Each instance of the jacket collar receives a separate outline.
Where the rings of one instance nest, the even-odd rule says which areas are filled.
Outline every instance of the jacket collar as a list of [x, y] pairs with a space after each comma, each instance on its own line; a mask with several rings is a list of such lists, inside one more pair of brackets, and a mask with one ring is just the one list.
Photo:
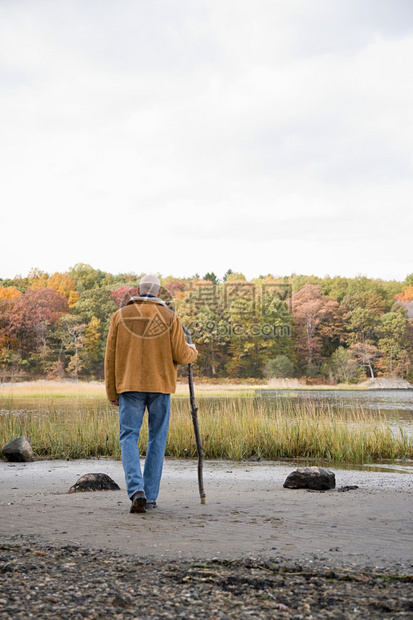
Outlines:
[[131, 304], [132, 303], [159, 303], [166, 307], [166, 305], [164, 301], [158, 297], [150, 296], [142, 295], [144, 296], [135, 296], [131, 298], [127, 305]]

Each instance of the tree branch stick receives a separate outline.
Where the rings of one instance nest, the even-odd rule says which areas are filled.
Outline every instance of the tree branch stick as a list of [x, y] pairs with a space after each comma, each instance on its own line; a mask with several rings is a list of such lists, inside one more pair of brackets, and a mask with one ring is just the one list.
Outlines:
[[[203, 466], [204, 452], [200, 432], [198, 418], [198, 408], [196, 405], [194, 388], [193, 377], [193, 369], [192, 364], [188, 364], [188, 378], [191, 412], [197, 449], [198, 459], [198, 481], [199, 493], [201, 501], [201, 504], [205, 504], [206, 500], [206, 496], [204, 488], [203, 477]], [[188, 329], [184, 327], [184, 330], [188, 344], [191, 344], [191, 333]]]

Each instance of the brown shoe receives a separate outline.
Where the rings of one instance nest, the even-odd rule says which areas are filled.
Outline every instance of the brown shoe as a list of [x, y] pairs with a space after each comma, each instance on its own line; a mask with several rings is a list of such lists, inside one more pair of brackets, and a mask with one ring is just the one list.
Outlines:
[[138, 491], [131, 497], [132, 505], [130, 511], [132, 513], [145, 513], [146, 511], [145, 507], [146, 503], [146, 499], [145, 494], [143, 491]]

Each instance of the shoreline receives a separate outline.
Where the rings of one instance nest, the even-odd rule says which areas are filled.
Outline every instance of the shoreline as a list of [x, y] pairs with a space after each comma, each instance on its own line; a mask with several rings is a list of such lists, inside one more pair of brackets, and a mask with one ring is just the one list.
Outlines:
[[[259, 382], [255, 383], [232, 383], [228, 382], [216, 383], [197, 382], [196, 377], [194, 381], [196, 396], [220, 396], [224, 397], [239, 396], [256, 396], [257, 392], [302, 391], [329, 391], [358, 392], [362, 391], [375, 392], [387, 392], [392, 391], [409, 392], [413, 391], [413, 386], [401, 380], [399, 386], [396, 385], [397, 381], [389, 379], [381, 379], [365, 381], [361, 383], [352, 385], [346, 384], [335, 384], [306, 385], [295, 379], [270, 380], [266, 383]], [[0, 398], [6, 399], [15, 398], [106, 398], [104, 383], [97, 381], [78, 381], [66, 380], [60, 381], [39, 379], [34, 381], [8, 382], [0, 383]], [[187, 396], [188, 386], [187, 381], [179, 377], [175, 397]]]
[[[0, 463], [0, 510], [2, 519], [0, 616], [8, 620], [31, 617], [41, 620], [61, 618], [139, 618], [219, 620], [284, 618], [294, 620], [357, 620], [361, 618], [379, 620], [410, 617], [413, 606], [413, 560], [411, 556], [413, 487], [411, 477], [390, 472], [382, 473], [335, 470], [337, 487], [356, 484], [359, 488], [346, 492], [283, 489], [283, 482], [293, 467], [278, 463], [205, 462], [206, 505], [200, 504], [195, 461], [166, 461], [157, 508], [144, 514], [130, 514], [121, 462], [105, 459], [76, 461], [36, 461], [32, 463]], [[121, 491], [66, 493], [82, 474], [96, 472], [107, 473], [120, 485]]]
[[[329, 562], [353, 562], [360, 568], [373, 565], [388, 566], [399, 563], [407, 564], [412, 568], [410, 542], [413, 532], [411, 517], [413, 486], [411, 477], [392, 472], [355, 471], [332, 468], [336, 475], [336, 487], [358, 485], [358, 489], [343, 493], [334, 490], [324, 492], [284, 489], [282, 483], [297, 463], [291, 464], [209, 461], [205, 462], [204, 475], [207, 503], [201, 506], [198, 494], [195, 461], [166, 461], [157, 509], [142, 515], [130, 515], [121, 462], [108, 459], [75, 461], [37, 461], [30, 463], [0, 463], [0, 507], [3, 523], [3, 537], [34, 536], [43, 543], [68, 544], [123, 553], [138, 553], [140, 557], [150, 559], [206, 559], [214, 557], [235, 560], [248, 556], [267, 558], [280, 554], [295, 560], [309, 560], [313, 555], [322, 556]], [[68, 490], [82, 474], [94, 472], [106, 473], [120, 485], [121, 491], [67, 494]]]

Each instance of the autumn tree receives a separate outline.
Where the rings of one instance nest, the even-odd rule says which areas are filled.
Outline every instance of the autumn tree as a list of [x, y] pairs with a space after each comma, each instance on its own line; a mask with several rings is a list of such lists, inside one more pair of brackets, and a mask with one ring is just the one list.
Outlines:
[[358, 362], [360, 366], [364, 369], [369, 368], [370, 376], [373, 380], [375, 377], [374, 370], [374, 366], [378, 359], [380, 358], [381, 354], [379, 350], [375, 345], [369, 344], [366, 342], [357, 342], [350, 346], [349, 350], [354, 357]]
[[68, 275], [76, 284], [77, 290], [81, 293], [87, 290], [98, 288], [101, 286], [107, 275], [106, 273], [87, 264], [79, 263], [69, 269]]
[[193, 337], [199, 351], [199, 365], [197, 369], [197, 373], [202, 375], [215, 377], [224, 374], [226, 358], [225, 354], [228, 346], [229, 336], [226, 327], [226, 322], [221, 313], [213, 306], [205, 306], [197, 311], [195, 325], [192, 326]]
[[342, 346], [340, 346], [335, 350], [331, 356], [329, 365], [335, 380], [339, 382], [349, 383], [358, 378], [358, 370], [359, 364], [352, 351]]
[[139, 295], [138, 287], [121, 286], [117, 288], [110, 291], [110, 295], [113, 300], [119, 308], [124, 306], [130, 301], [132, 297]]
[[364, 343], [375, 344], [377, 339], [377, 332], [379, 325], [381, 316], [385, 311], [386, 306], [384, 300], [375, 292], [369, 291], [346, 296], [343, 301], [343, 306], [348, 310], [345, 318], [348, 334], [347, 341], [349, 345], [357, 343]]
[[246, 281], [246, 278], [244, 274], [240, 272], [232, 272], [231, 270], [231, 273], [226, 272], [226, 276], [225, 281], [227, 282]]
[[103, 378], [103, 363], [105, 342], [103, 342], [101, 330], [101, 321], [96, 317], [92, 317], [83, 334], [82, 348], [81, 355], [83, 367], [88, 373], [98, 377]]
[[36, 291], [41, 289], [46, 288], [49, 275], [45, 272], [37, 268], [32, 268], [28, 275], [30, 284], [29, 289]]
[[407, 325], [407, 311], [403, 308], [399, 306], [395, 306], [393, 311], [383, 314], [380, 319], [378, 347], [383, 354], [381, 360], [381, 368], [390, 375], [397, 374], [405, 375], [408, 370], [408, 356], [406, 356], [406, 350], [405, 346]]
[[[78, 380], [79, 376], [85, 365], [81, 354], [84, 344], [84, 335], [87, 325], [81, 321], [80, 317], [67, 314], [60, 317], [59, 325], [60, 329], [61, 351], [67, 360], [65, 365], [66, 367], [66, 372], [76, 380]], [[61, 356], [59, 356], [59, 361], [61, 360]]]
[[285, 355], [281, 354], [273, 358], [268, 361], [264, 369], [264, 373], [267, 378], [285, 378], [294, 376], [294, 365], [292, 361]]
[[8, 325], [8, 332], [10, 336], [16, 338], [23, 358], [29, 360], [34, 368], [38, 370], [45, 364], [52, 360], [54, 353], [49, 345], [50, 335], [57, 321], [61, 315], [68, 312], [68, 304], [66, 299], [53, 290], [45, 288], [37, 290], [28, 289], [25, 293], [13, 300], [13, 305], [10, 309], [10, 313]]
[[410, 286], [405, 287], [402, 292], [396, 295], [396, 299], [399, 301], [404, 302], [408, 302], [413, 301], [413, 285], [408, 285]]
[[228, 322], [230, 338], [228, 346], [229, 359], [226, 365], [227, 373], [232, 376], [251, 377], [263, 377], [264, 368], [269, 359], [274, 358], [278, 355], [291, 353], [292, 346], [291, 335], [291, 317], [286, 299], [283, 299], [278, 288], [270, 289], [237, 279], [233, 281], [228, 279], [225, 285], [225, 297], [227, 301], [226, 317]]
[[[413, 284], [409, 284], [404, 288], [402, 292], [398, 294], [395, 298], [399, 304], [407, 310], [408, 316], [411, 320], [413, 317]], [[412, 279], [413, 279], [413, 274], [411, 275]]]
[[320, 285], [307, 284], [300, 291], [292, 293], [292, 302], [294, 326], [294, 340], [302, 368], [311, 374], [315, 372], [323, 357], [323, 337], [326, 342], [326, 348], [330, 348], [328, 340], [339, 344], [343, 337], [344, 331], [342, 317], [342, 311], [338, 303], [323, 295]]
[[[163, 282], [163, 290], [168, 293], [168, 298], [172, 299], [176, 297], [181, 293], [185, 293], [184, 292], [189, 289], [187, 281], [181, 280], [165, 279], [167, 280]], [[162, 298], [166, 297], [162, 293]]]
[[[363, 368], [371, 377], [380, 372], [398, 374], [413, 380], [413, 273], [403, 282], [375, 280], [364, 276], [353, 278], [306, 275], [275, 276], [270, 273], [250, 281], [242, 274], [228, 269], [220, 283], [214, 272], [207, 272], [202, 280], [197, 273], [193, 278], [162, 277], [161, 297], [175, 307], [184, 324], [191, 328], [200, 354], [194, 371], [205, 376], [261, 377], [270, 359], [276, 372], [300, 374], [332, 373], [338, 381], [354, 381]], [[76, 377], [102, 377], [106, 338], [112, 314], [136, 294], [140, 275], [128, 273], [114, 275], [79, 262], [66, 273], [55, 272], [51, 275], [39, 269], [32, 269], [28, 275], [0, 280], [0, 363], [4, 376], [25, 371], [61, 378], [68, 373]]]
[[118, 308], [111, 294], [112, 290], [108, 287], [102, 287], [85, 290], [80, 294], [78, 302], [73, 307], [71, 311], [73, 315], [81, 317], [82, 321], [87, 324], [90, 322], [93, 316], [97, 317], [101, 322], [103, 326], [110, 321], [112, 315]]
[[183, 288], [182, 283], [178, 281], [176, 288], [173, 282], [168, 284], [168, 291], [174, 292], [172, 303], [185, 327], [191, 331], [193, 340], [197, 345], [199, 355], [195, 371], [206, 376], [223, 376], [226, 357], [226, 347], [229, 340], [224, 313], [224, 308], [220, 294], [210, 281], [198, 280], [191, 289]]
[[76, 282], [69, 277], [68, 275], [57, 272], [55, 272], [48, 278], [46, 283], [47, 287], [54, 290], [68, 299], [69, 307], [72, 307], [78, 301], [79, 295], [78, 291], [76, 289]]
[[[0, 298], [0, 367], [2, 371], [2, 380], [5, 381], [7, 376], [13, 377], [21, 368], [25, 363], [19, 351], [19, 342], [15, 335], [11, 333], [10, 324], [10, 315], [13, 304], [13, 300], [22, 293], [13, 287], [1, 287], [0, 292], [1, 293], [3, 288], [6, 292]], [[8, 292], [8, 288], [18, 292], [17, 295]]]
[[400, 291], [400, 283], [396, 281], [387, 281], [372, 279], [365, 276], [358, 276], [354, 278], [348, 278], [337, 276], [331, 278], [327, 276], [320, 281], [322, 288], [324, 294], [339, 302], [346, 305], [346, 298], [359, 298], [360, 300], [365, 296], [371, 295], [376, 298], [380, 298], [381, 302], [384, 304], [385, 310], [389, 311], [393, 304], [395, 295]]
[[13, 287], [17, 288], [20, 292], [25, 292], [30, 285], [29, 276], [23, 277], [20, 275], [18, 275], [13, 278], [0, 279], [0, 285], [4, 287]]
[[405, 351], [405, 353], [409, 361], [408, 367], [406, 369], [406, 377], [411, 383], [413, 380], [413, 318], [408, 318], [406, 328]]
[[[79, 297], [79, 301], [75, 304], [71, 310], [71, 315], [77, 318], [79, 323], [88, 326], [94, 317], [100, 321], [100, 325], [99, 330], [101, 335], [102, 347], [100, 354], [100, 362], [95, 362], [90, 366], [94, 368], [94, 374], [99, 375], [103, 374], [104, 351], [111, 318], [113, 314], [118, 308], [111, 295], [111, 289], [108, 287], [101, 287], [83, 291]], [[82, 368], [85, 368], [85, 362], [83, 352], [79, 359], [79, 363], [82, 363]]]
[[20, 290], [13, 286], [6, 287], [0, 286], [0, 301], [1, 299], [8, 300], [6, 299], [11, 300], [15, 299], [21, 295], [22, 293]]

